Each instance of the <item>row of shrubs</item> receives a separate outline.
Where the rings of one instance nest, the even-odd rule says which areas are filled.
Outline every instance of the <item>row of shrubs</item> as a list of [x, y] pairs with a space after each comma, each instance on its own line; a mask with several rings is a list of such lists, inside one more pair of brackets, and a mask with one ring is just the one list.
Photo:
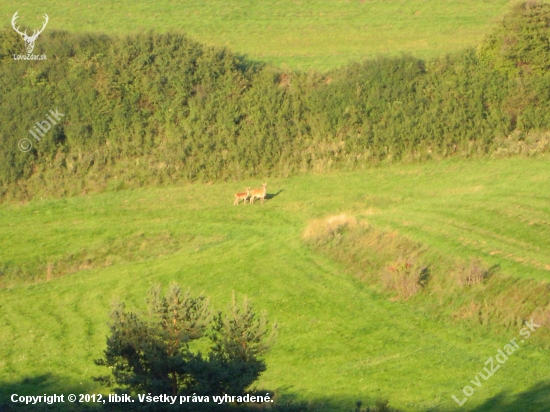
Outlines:
[[[206, 47], [180, 33], [157, 34], [152, 32], [119, 37], [96, 34], [79, 34], [48, 30], [41, 35], [34, 52], [48, 55], [45, 61], [14, 60], [13, 55], [23, 53], [24, 43], [11, 28], [0, 29], [0, 198], [29, 198], [39, 194], [65, 195], [89, 191], [182, 181], [209, 181], [297, 173], [366, 167], [380, 162], [421, 160], [439, 157], [514, 153], [508, 147], [521, 147], [527, 137], [550, 128], [550, 81], [549, 64], [550, 5], [533, 1], [517, 7], [477, 50], [469, 50], [427, 62], [408, 56], [372, 60], [324, 73], [283, 70], [243, 58], [225, 49]], [[56, 109], [65, 116], [38, 142], [28, 132], [51, 111]], [[525, 153], [532, 154], [548, 151], [548, 140], [537, 138]], [[18, 142], [27, 137], [34, 145], [28, 153], [18, 149]]]

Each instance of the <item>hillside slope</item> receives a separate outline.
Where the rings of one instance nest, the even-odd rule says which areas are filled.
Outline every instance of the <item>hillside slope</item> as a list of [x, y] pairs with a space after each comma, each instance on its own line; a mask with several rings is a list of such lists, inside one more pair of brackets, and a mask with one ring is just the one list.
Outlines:
[[[216, 308], [228, 304], [232, 290], [250, 297], [258, 309], [264, 309], [280, 323], [280, 339], [267, 359], [268, 368], [258, 386], [324, 405], [323, 410], [350, 410], [356, 400], [390, 399], [391, 404], [408, 411], [456, 409], [453, 399], [484, 366], [484, 362], [520, 332], [514, 329], [491, 332], [482, 327], [468, 327], [460, 322], [437, 321], [422, 308], [378, 294], [356, 279], [346, 266], [312, 252], [300, 239], [310, 219], [340, 212], [359, 214], [380, 227], [396, 228], [451, 256], [478, 256], [499, 264], [507, 274], [548, 280], [546, 245], [549, 216], [546, 176], [550, 176], [547, 158], [435, 163], [381, 168], [363, 172], [313, 175], [268, 181], [269, 200], [263, 205], [232, 206], [234, 192], [254, 182], [134, 190], [0, 207], [0, 261], [12, 268], [34, 261], [36, 266], [3, 275], [14, 286], [0, 290], [0, 335], [8, 338], [0, 339], [2, 392], [41, 393], [74, 389], [88, 393], [101, 390], [90, 378], [100, 373], [92, 363], [104, 348], [109, 305], [114, 296], [140, 306], [151, 283], [177, 281], [211, 297]], [[469, 399], [464, 410], [513, 411], [526, 404], [535, 412], [546, 408], [548, 366], [547, 353], [535, 333], [506, 364]], [[497, 248], [507, 253], [490, 254]], [[518, 262], [515, 256], [530, 256]]]

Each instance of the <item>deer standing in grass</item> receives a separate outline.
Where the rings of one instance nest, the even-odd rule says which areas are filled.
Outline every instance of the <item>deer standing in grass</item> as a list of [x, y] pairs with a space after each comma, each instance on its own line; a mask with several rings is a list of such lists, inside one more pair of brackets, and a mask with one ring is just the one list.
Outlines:
[[264, 203], [265, 198], [266, 194], [266, 189], [267, 183], [263, 183], [261, 189], [253, 189], [250, 193], [250, 203], [253, 204], [256, 198], [261, 199], [261, 203]]
[[246, 204], [247, 198], [249, 197], [250, 193], [250, 189], [248, 186], [246, 189], [246, 193], [243, 192], [235, 194], [235, 198], [234, 205], [238, 205], [240, 200], [243, 199], [245, 204]]

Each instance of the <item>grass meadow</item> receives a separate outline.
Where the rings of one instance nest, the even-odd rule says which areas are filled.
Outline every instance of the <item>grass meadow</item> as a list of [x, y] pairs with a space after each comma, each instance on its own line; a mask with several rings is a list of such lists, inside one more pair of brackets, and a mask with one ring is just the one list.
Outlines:
[[490, 29], [515, 1], [503, 0], [476, 1], [472, 0], [332, 0], [222, 0], [200, 1], [196, 0], [174, 1], [167, 0], [147, 1], [123, 0], [115, 2], [79, 1], [27, 0], [23, 3], [11, 0], [0, 3], [0, 12], [5, 26], [9, 26], [13, 14], [18, 10], [20, 15], [19, 24], [32, 30], [40, 27], [43, 13], [47, 13], [50, 18], [47, 29], [65, 30], [75, 32], [100, 32], [123, 35], [151, 29], [160, 32], [171, 30], [183, 31], [202, 43], [218, 46], [226, 46], [236, 53], [247, 55], [250, 59], [268, 62], [295, 70], [306, 69], [328, 70], [355, 61], [380, 55], [410, 54], [422, 58], [432, 58], [469, 47], [476, 47]]
[[[100, 194], [0, 204], [0, 398], [3, 402], [10, 394], [107, 393], [92, 377], [108, 373], [93, 364], [104, 350], [110, 306], [114, 299], [124, 300], [130, 308], [143, 308], [146, 291], [154, 284], [176, 281], [196, 294], [203, 292], [217, 309], [224, 309], [234, 290], [240, 300], [247, 295], [258, 310], [264, 310], [279, 323], [279, 339], [266, 358], [267, 369], [255, 386], [286, 398], [309, 402], [316, 411], [351, 411], [358, 399], [370, 404], [381, 398], [403, 411], [447, 412], [459, 409], [451, 395], [463, 399], [462, 390], [485, 366], [485, 361], [518, 335], [518, 330], [477, 326], [435, 315], [425, 306], [392, 298], [356, 278], [352, 262], [337, 261], [309, 247], [301, 237], [312, 220], [345, 213], [382, 230], [395, 231], [450, 259], [477, 259], [514, 278], [548, 282], [550, 278], [550, 165], [547, 156], [538, 156], [387, 165], [354, 172], [336, 172], [267, 179], [269, 199], [263, 204], [233, 206], [234, 194], [247, 186], [258, 187], [265, 178], [235, 182], [183, 185], [118, 191], [123, 185], [113, 179], [108, 190]], [[354, 60], [405, 53], [428, 59], [477, 45], [515, 1], [433, 0], [292, 0], [127, 1], [120, 2], [8, 0], [0, 4], [4, 27], [18, 9], [21, 28], [39, 28], [44, 11], [51, 17], [47, 29], [124, 35], [144, 30], [185, 32], [200, 43], [230, 47], [231, 51], [290, 70], [330, 70]], [[548, 343], [534, 334], [496, 373], [479, 387], [460, 410], [474, 412], [549, 411], [550, 367], [547, 353]]]
[[[450, 396], [461, 398], [462, 389], [485, 367], [484, 362], [519, 333], [514, 330], [491, 331], [439, 320], [410, 302], [394, 301], [358, 281], [345, 264], [338, 264], [308, 248], [300, 238], [311, 219], [342, 213], [352, 214], [380, 228], [394, 229], [447, 255], [466, 258], [477, 257], [488, 263], [500, 265], [501, 271], [512, 276], [546, 280], [550, 279], [550, 184], [550, 164], [546, 157], [437, 162], [387, 166], [349, 173], [316, 174], [268, 180], [269, 199], [263, 204], [233, 206], [233, 194], [246, 186], [259, 186], [260, 180], [202, 185], [140, 189], [0, 206], [0, 261], [16, 267], [30, 262], [47, 263], [49, 268], [31, 278], [7, 278], [0, 292], [0, 389], [2, 396], [13, 393], [28, 394], [106, 391], [90, 378], [105, 372], [92, 363], [104, 350], [110, 304], [117, 297], [133, 307], [144, 306], [144, 294], [152, 284], [176, 281], [196, 293], [203, 291], [217, 308], [225, 308], [234, 290], [239, 298], [248, 295], [257, 309], [265, 309], [279, 324], [279, 339], [267, 357], [267, 369], [256, 386], [276, 391], [278, 395], [312, 402], [320, 411], [351, 410], [358, 399], [368, 402], [387, 397], [393, 406], [409, 411], [450, 411], [459, 408]], [[460, 408], [469, 411], [517, 411], [528, 405], [530, 411], [547, 411], [550, 367], [543, 345], [534, 335]]]

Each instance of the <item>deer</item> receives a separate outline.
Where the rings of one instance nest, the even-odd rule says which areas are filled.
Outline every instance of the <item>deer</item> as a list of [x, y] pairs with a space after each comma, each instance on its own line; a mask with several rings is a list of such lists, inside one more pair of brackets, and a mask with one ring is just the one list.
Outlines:
[[253, 204], [256, 198], [261, 199], [261, 203], [264, 203], [265, 198], [266, 194], [266, 189], [267, 183], [263, 183], [261, 189], [253, 189], [250, 193], [250, 203]]
[[17, 33], [21, 35], [26, 44], [26, 48], [27, 54], [32, 54], [36, 41], [39, 35], [45, 28], [49, 20], [48, 14], [44, 13], [44, 18], [45, 20], [41, 29], [37, 30], [34, 30], [32, 35], [30, 37], [27, 33], [27, 29], [23, 32], [19, 31], [19, 26], [16, 27], [16, 21], [19, 17], [18, 15], [18, 11], [16, 11], [12, 18], [12, 26]]
[[234, 205], [236, 205], [238, 206], [240, 200], [243, 199], [245, 204], [246, 204], [247, 198], [249, 197], [250, 193], [250, 189], [248, 186], [246, 189], [246, 193], [243, 192], [235, 194], [235, 198]]

